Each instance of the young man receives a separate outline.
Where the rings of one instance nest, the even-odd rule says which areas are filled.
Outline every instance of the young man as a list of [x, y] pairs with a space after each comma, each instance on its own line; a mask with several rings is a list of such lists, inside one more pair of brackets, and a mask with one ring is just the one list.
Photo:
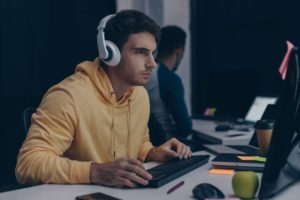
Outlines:
[[159, 64], [158, 68], [154, 70], [146, 87], [150, 97], [150, 103], [151, 113], [161, 125], [168, 138], [172, 137], [176, 137], [183, 140], [192, 132], [192, 123], [188, 113], [184, 98], [184, 90], [182, 82], [179, 76], [175, 72], [179, 65], [184, 53], [186, 34], [180, 27], [174, 26], [167, 26], [161, 29], [161, 39], [158, 48], [157, 60]]
[[16, 169], [17, 180], [21, 183], [33, 184], [42, 183], [89, 183], [120, 187], [124, 186], [134, 187], [138, 184], [147, 185], [152, 176], [144, 168], [141, 161], [165, 161], [173, 157], [186, 158], [191, 156], [191, 151], [186, 146], [175, 139], [170, 140], [158, 147], [153, 147], [149, 140], [147, 124], [149, 115], [149, 102], [147, 93], [143, 87], [148, 80], [149, 76], [155, 65], [152, 54], [156, 48], [160, 33], [158, 25], [146, 15], [138, 11], [129, 10], [119, 12], [115, 16], [103, 19], [99, 25], [97, 38], [101, 62], [98, 58], [92, 62], [88, 61], [78, 64], [75, 73], [58, 84], [48, 90], [32, 119], [32, 123], [27, 137], [19, 152]]

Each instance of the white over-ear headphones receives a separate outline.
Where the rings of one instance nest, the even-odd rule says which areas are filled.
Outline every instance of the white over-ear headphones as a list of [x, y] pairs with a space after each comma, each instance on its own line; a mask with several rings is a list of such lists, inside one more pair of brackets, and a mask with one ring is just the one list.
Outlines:
[[108, 40], [105, 40], [104, 29], [106, 25], [106, 24], [111, 18], [115, 16], [116, 15], [112, 14], [105, 17], [101, 20], [97, 28], [98, 32], [97, 37], [97, 41], [99, 56], [100, 59], [109, 66], [114, 66], [118, 65], [121, 59], [121, 56], [120, 51], [116, 45], [112, 42]]

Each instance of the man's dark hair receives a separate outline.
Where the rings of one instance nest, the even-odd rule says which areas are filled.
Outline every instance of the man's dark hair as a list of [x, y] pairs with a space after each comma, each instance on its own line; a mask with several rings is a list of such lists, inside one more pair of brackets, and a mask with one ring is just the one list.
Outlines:
[[128, 39], [129, 35], [132, 34], [143, 32], [147, 32], [153, 35], [157, 44], [159, 43], [160, 37], [160, 28], [158, 24], [152, 20], [152, 19], [142, 12], [135, 10], [124, 10], [119, 12], [116, 15], [108, 21], [105, 28], [105, 39], [114, 42], [120, 50], [121, 51], [124, 45]]
[[170, 55], [171, 54], [178, 48], [183, 48], [185, 47], [186, 35], [185, 31], [181, 28], [177, 26], [166, 26], [161, 29], [161, 37], [160, 42], [158, 46], [157, 59], [163, 58]]

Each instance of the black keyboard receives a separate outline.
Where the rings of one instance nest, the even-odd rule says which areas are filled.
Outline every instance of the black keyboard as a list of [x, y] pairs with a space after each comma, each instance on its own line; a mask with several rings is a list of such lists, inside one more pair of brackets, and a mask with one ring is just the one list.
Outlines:
[[209, 159], [209, 155], [197, 155], [195, 156], [190, 157], [192, 158], [185, 159], [179, 160], [181, 159], [174, 159], [168, 162], [147, 170], [152, 176], [153, 178], [148, 182], [150, 183], [146, 186], [156, 188], [168, 183], [173, 180], [193, 170], [194, 169], [207, 163]]

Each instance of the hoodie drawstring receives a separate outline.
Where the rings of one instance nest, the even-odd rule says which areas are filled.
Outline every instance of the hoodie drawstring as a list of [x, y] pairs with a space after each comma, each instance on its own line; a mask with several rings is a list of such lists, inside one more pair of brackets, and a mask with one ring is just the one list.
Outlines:
[[127, 123], [128, 130], [127, 137], [127, 156], [129, 159], [130, 153], [130, 132], [131, 128], [130, 126], [131, 118], [130, 120], [131, 114], [131, 109], [130, 105], [131, 99], [128, 99], [128, 108]]
[[[114, 120], [115, 116], [115, 108], [113, 105], [112, 110], [112, 123], [111, 128], [112, 138], [111, 143], [112, 141], [113, 151], [113, 156], [114, 160], [116, 156], [115, 139], [115, 134], [114, 127], [115, 121], [114, 123], [115, 118]], [[114, 92], [111, 92], [111, 96], [115, 95], [114, 94]]]
[[[126, 155], [129, 159], [130, 155], [130, 134], [131, 126], [130, 128], [131, 114], [131, 109], [130, 105], [131, 99], [128, 99], [128, 105], [127, 122], [127, 148]], [[116, 157], [116, 153], [115, 136], [115, 106], [113, 106], [112, 109], [112, 124], [111, 126], [112, 140], [111, 139], [113, 150], [113, 155], [114, 161]], [[114, 92], [111, 92], [111, 96], [114, 96]]]

